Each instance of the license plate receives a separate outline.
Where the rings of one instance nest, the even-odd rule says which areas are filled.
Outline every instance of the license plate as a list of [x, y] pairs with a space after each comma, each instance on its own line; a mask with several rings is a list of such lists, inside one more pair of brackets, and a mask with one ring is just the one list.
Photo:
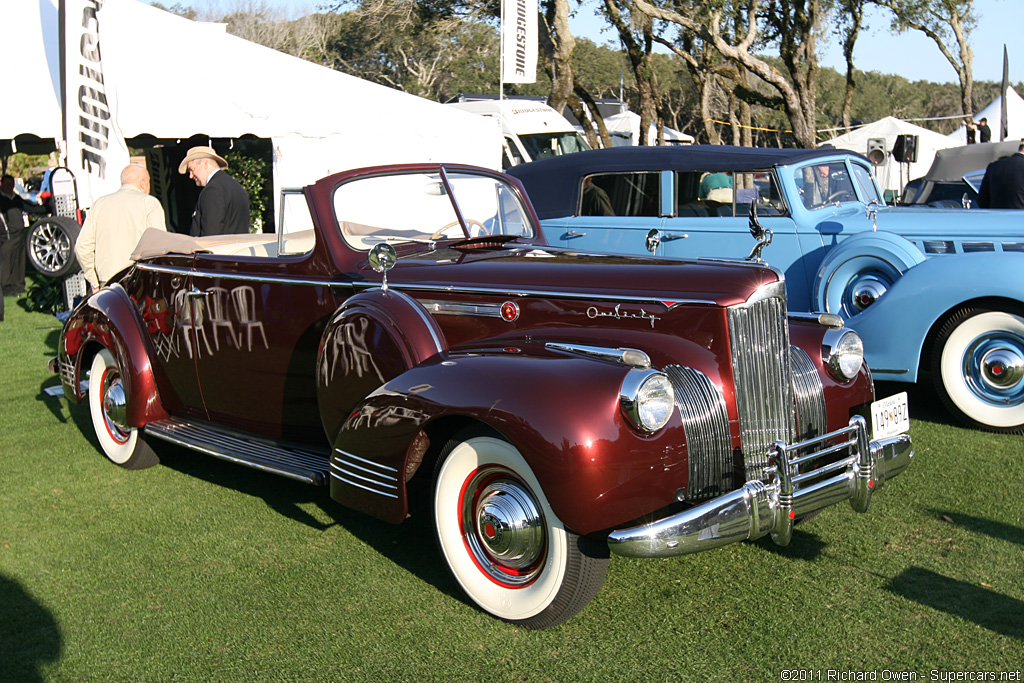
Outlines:
[[909, 415], [907, 393], [903, 392], [884, 399], [871, 403], [872, 425], [872, 434], [874, 439], [888, 438], [906, 432], [909, 428]]

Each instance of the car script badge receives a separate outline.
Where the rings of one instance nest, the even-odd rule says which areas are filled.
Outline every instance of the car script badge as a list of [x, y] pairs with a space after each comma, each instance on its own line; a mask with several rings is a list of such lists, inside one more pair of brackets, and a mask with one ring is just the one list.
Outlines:
[[613, 310], [609, 312], [600, 310], [596, 307], [592, 306], [587, 309], [587, 317], [593, 319], [603, 317], [608, 317], [618, 319], [638, 319], [649, 320], [653, 330], [655, 322], [661, 318], [641, 309], [638, 313], [624, 312], [620, 310], [621, 304], [617, 304]]

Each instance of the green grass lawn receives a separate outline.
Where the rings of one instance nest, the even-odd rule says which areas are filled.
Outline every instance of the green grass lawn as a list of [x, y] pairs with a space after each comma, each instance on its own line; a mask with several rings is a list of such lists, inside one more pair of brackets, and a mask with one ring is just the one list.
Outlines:
[[915, 672], [921, 680], [948, 680], [931, 671], [1018, 672], [1024, 663], [1024, 437], [977, 433], [951, 425], [927, 391], [911, 392], [912, 431], [917, 455], [911, 467], [874, 497], [869, 514], [858, 515], [844, 504], [797, 528], [789, 548], [777, 548], [767, 539], [682, 558], [659, 560], [613, 558], [605, 586], [590, 607], [561, 627], [534, 633], [494, 620], [469, 605], [438, 557], [428, 520], [414, 519], [394, 527], [341, 508], [324, 491], [173, 448], [161, 448], [162, 466], [132, 473], [110, 464], [98, 451], [86, 408], [44, 394], [43, 388], [59, 384], [44, 365], [56, 352], [59, 325], [51, 315], [26, 312], [8, 297], [0, 342], [0, 681], [779, 681], [782, 670], [803, 669], [803, 680], [853, 680], [850, 672], [875, 672], [878, 680], [892, 680], [891, 672]]

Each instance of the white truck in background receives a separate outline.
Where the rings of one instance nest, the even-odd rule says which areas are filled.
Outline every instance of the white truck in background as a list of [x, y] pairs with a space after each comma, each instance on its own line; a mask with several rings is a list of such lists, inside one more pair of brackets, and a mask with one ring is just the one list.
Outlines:
[[539, 159], [592, 149], [586, 140], [566, 118], [543, 102], [527, 99], [494, 99], [460, 94], [456, 99], [446, 104], [463, 110], [496, 119], [500, 124], [503, 136], [503, 170], [518, 164]]

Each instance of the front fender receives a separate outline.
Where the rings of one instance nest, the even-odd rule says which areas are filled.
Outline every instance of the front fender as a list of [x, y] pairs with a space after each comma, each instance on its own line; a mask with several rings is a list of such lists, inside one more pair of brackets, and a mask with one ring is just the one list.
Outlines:
[[131, 427], [142, 427], [149, 422], [170, 417], [162, 404], [151, 359], [155, 353], [138, 312], [124, 289], [118, 284], [113, 284], [98, 291], [75, 309], [63, 328], [58, 351], [58, 361], [61, 367], [70, 369], [61, 373], [65, 395], [76, 403], [82, 401], [81, 381], [92, 357], [95, 343], [107, 348], [119, 365], [126, 380], [127, 422]]
[[469, 354], [441, 354], [384, 384], [353, 410], [336, 437], [331, 460], [331, 496], [339, 502], [393, 522], [402, 521], [408, 510], [406, 486], [426, 448], [425, 435], [444, 441], [452, 434], [432, 432], [431, 426], [446, 417], [458, 417], [488, 425], [499, 432], [519, 450], [536, 475], [555, 513], [567, 526], [583, 534], [618, 525], [670, 504], [677, 490], [688, 484], [685, 438], [678, 414], [654, 436], [642, 436], [625, 421], [619, 409], [619, 390], [629, 368], [608, 362], [555, 355], [528, 355], [512, 350]]
[[847, 323], [864, 338], [866, 357], [876, 380], [916, 382], [924, 351], [924, 344], [930, 330], [953, 310], [966, 302], [982, 298], [1002, 298], [1020, 302], [1024, 296], [1024, 253], [989, 252], [933, 257], [910, 269], [877, 301], [863, 312], [849, 319]]

